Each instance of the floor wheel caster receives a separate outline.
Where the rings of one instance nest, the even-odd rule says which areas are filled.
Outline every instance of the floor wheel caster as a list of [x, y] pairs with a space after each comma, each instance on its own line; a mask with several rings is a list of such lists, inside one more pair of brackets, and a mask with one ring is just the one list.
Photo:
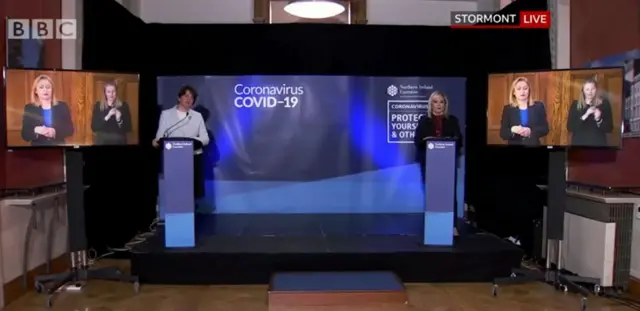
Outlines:
[[492, 287], [492, 295], [493, 297], [497, 297], [498, 293], [498, 285], [496, 284], [495, 283]]
[[599, 287], [601, 286], [597, 284], [595, 285], [594, 286], [593, 291], [596, 296], [600, 295], [602, 291], [601, 287]]
[[53, 297], [50, 295], [49, 295], [46, 300], [46, 308], [52, 308], [53, 304]]
[[43, 284], [39, 282], [35, 282], [34, 287], [37, 293], [42, 293], [46, 290], [45, 289]]
[[511, 273], [510, 276], [512, 278], [516, 278], [517, 277], [516, 273]]
[[134, 282], [133, 285], [134, 292], [135, 294], [139, 293], [140, 287], [140, 286], [139, 282]]
[[587, 308], [587, 299], [586, 297], [582, 297], [581, 300], [581, 311], [585, 311]]
[[564, 292], [568, 292], [568, 287], [566, 285], [560, 284], [555, 284], [555, 286], [556, 290]]

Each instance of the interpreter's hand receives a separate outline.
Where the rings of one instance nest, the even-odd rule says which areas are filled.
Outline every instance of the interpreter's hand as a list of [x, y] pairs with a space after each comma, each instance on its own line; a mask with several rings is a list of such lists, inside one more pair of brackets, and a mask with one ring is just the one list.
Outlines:
[[601, 119], [602, 115], [602, 113], [600, 109], [596, 108], [595, 107], [593, 114], [596, 121], [599, 121]]
[[121, 110], [115, 109], [115, 114], [114, 112], [117, 121], [120, 121], [122, 116], [122, 113], [119, 111]]
[[516, 126], [512, 126], [511, 128], [511, 132], [514, 134], [519, 134], [522, 129], [522, 126], [518, 125]]
[[588, 108], [581, 118], [581, 120], [585, 120], [591, 115], [595, 113], [596, 109], [597, 108], [591, 107], [589, 108]]
[[36, 126], [34, 129], [34, 133], [38, 134], [39, 135], [44, 135], [46, 130], [46, 127], [44, 126]]
[[105, 121], [108, 121], [113, 115], [114, 117], [115, 112], [115, 108], [113, 108], [109, 110], [107, 114], [104, 118]]
[[520, 131], [517, 133], [521, 136], [526, 137], [530, 137], [531, 135], [531, 129], [527, 127], [522, 127]]
[[55, 138], [56, 134], [56, 132], [54, 128], [52, 128], [46, 127], [43, 135], [50, 138]]

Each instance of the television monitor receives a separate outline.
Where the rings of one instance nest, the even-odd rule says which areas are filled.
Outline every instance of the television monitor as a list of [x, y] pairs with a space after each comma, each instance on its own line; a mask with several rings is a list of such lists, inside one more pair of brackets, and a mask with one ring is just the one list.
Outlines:
[[620, 148], [623, 128], [623, 109], [624, 67], [613, 68], [576, 69], [530, 72], [496, 73], [489, 76], [488, 88], [487, 141], [488, 145], [499, 145], [540, 147]]
[[8, 148], [31, 147], [51, 147], [70, 146], [77, 147], [103, 145], [138, 145], [139, 74], [65, 70], [4, 69], [5, 93], [6, 140]]

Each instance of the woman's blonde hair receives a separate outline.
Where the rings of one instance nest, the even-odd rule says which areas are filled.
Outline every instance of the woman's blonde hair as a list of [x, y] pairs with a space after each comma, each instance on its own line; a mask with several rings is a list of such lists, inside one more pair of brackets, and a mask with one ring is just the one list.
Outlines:
[[[103, 91], [103, 96], [101, 101], [100, 102], [100, 110], [103, 111], [113, 108], [120, 108], [123, 104], [121, 100], [117, 97], [117, 84], [115, 81], [111, 81], [104, 84]], [[106, 96], [106, 91], [107, 87], [113, 87], [116, 91], [116, 98], [113, 104], [113, 107], [109, 107]]]
[[40, 100], [36, 92], [37, 90], [37, 86], [39, 82], [45, 80], [50, 83], [51, 87], [51, 101], [52, 105], [57, 105], [58, 103], [55, 94], [53, 79], [50, 76], [46, 75], [38, 75], [34, 80], [31, 88], [30, 101], [32, 103], [37, 106], [40, 106], [41, 104]]
[[577, 106], [577, 110], [582, 110], [587, 107], [588, 107], [584, 93], [584, 89], [586, 85], [591, 84], [595, 87], [596, 91], [596, 96], [595, 94], [593, 106], [595, 107], [599, 106], [602, 102], [602, 100], [600, 96], [599, 95], [599, 91], [598, 87], [597, 78], [593, 77], [595, 78], [590, 78], [586, 80], [583, 84], [581, 88], [581, 93]]
[[531, 85], [528, 79], [524, 77], [517, 77], [512, 83], [510, 90], [510, 94], [509, 101], [510, 105], [514, 107], [518, 107], [519, 106], [515, 93], [516, 86], [519, 82], [523, 82], [527, 84], [529, 91], [528, 97], [527, 102], [528, 100], [528, 106], [532, 106], [533, 105], [533, 101], [531, 98]]
[[432, 117], [432, 99], [437, 96], [439, 96], [443, 98], [444, 104], [444, 116], [448, 116], [448, 99], [444, 92], [435, 90], [437, 91], [432, 92], [430, 96], [429, 95], [428, 110], [427, 116], [430, 118]]

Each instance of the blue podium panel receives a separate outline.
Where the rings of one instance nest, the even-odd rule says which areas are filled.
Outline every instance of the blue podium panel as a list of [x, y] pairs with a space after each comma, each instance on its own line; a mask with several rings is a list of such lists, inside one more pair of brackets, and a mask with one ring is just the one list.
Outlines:
[[456, 144], [455, 140], [437, 139], [427, 141], [426, 157], [425, 192], [426, 196], [424, 218], [424, 234], [423, 241], [424, 245], [433, 245], [448, 246], [453, 245], [454, 229], [454, 223], [456, 164]]
[[160, 195], [161, 214], [164, 214], [165, 228], [165, 247], [195, 247], [195, 219], [194, 210], [195, 206], [194, 191], [194, 174], [193, 170], [194, 166], [194, 150], [193, 141], [188, 139], [182, 140], [176, 138], [164, 141], [163, 164], [163, 173], [161, 181], [162, 187]]

